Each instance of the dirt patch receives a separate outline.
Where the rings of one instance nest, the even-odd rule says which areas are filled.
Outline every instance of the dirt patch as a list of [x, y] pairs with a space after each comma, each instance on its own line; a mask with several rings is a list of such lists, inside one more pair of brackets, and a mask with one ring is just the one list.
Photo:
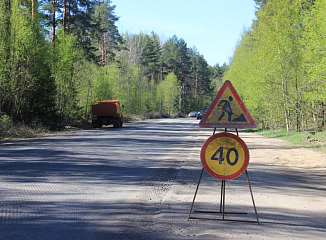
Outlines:
[[[199, 157], [200, 150], [202, 145], [200, 144], [192, 149], [193, 155], [189, 157], [187, 164], [181, 171], [166, 200], [170, 210], [165, 215], [161, 216], [171, 219], [170, 230], [175, 239], [324, 239], [326, 231], [326, 154], [309, 148], [294, 146], [287, 142], [279, 139], [267, 138], [256, 134], [240, 132], [240, 136], [248, 146], [250, 153], [250, 160], [248, 171], [258, 214], [260, 224], [231, 221], [195, 220], [187, 220], [188, 215], [194, 195], [202, 166]], [[227, 220], [256, 220], [245, 173], [236, 179], [226, 181], [226, 211], [247, 212], [248, 214], [243, 217], [233, 216], [227, 216]], [[221, 181], [213, 178], [204, 172], [194, 206], [194, 210], [212, 210], [218, 211], [220, 204], [220, 197]], [[198, 137], [203, 143], [211, 134], [209, 130], [202, 130]], [[221, 218], [219, 215], [207, 215], [208, 218]], [[179, 214], [184, 218], [176, 218]]]
[[247, 145], [250, 150], [251, 156], [251, 161], [270, 165], [274, 165], [285, 166], [293, 168], [300, 168], [304, 169], [311, 170], [318, 168], [322, 168], [326, 170], [326, 153], [319, 151], [315, 149], [292, 145], [286, 141], [278, 139], [272, 138], [268, 138], [253, 134], [247, 133], [243, 133], [243, 139]]

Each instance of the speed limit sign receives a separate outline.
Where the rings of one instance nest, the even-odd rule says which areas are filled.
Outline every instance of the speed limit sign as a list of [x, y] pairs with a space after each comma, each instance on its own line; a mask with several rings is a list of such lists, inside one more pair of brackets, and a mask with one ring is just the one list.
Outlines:
[[249, 161], [249, 151], [246, 145], [242, 139], [235, 135], [230, 133], [222, 132], [224, 133], [219, 133], [212, 136], [207, 139], [204, 144], [201, 151], [201, 158], [202, 164], [206, 171], [212, 176], [218, 179], [223, 180], [233, 179], [239, 177], [247, 168]]

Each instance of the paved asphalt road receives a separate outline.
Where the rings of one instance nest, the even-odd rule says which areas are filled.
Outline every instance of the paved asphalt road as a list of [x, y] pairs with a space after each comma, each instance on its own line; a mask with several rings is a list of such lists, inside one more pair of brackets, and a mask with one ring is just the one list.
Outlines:
[[[120, 129], [108, 128], [66, 132], [48, 136], [21, 140], [5, 141], [0, 143], [0, 240], [76, 239], [80, 240], [125, 239], [301, 239], [324, 239], [326, 232], [325, 187], [305, 187], [304, 196], [299, 188], [298, 171], [254, 163], [248, 167], [261, 224], [237, 222], [188, 220], [188, 215], [202, 166], [199, 159], [200, 151], [203, 143], [212, 133], [212, 129], [199, 129], [197, 120], [193, 118], [183, 119], [162, 119], [129, 124]], [[235, 210], [248, 212], [243, 220], [256, 220], [245, 176], [243, 173], [239, 178], [226, 182], [226, 204]], [[205, 210], [219, 207], [220, 182], [205, 173], [194, 205]], [[254, 153], [254, 161], [265, 154], [255, 155], [261, 142], [256, 142], [255, 134], [245, 135], [244, 142], [248, 141]], [[313, 205], [310, 212], [290, 204], [295, 199], [295, 204], [309, 208], [309, 200], [314, 201], [310, 204], [320, 204], [316, 211]], [[268, 199], [272, 196], [280, 196], [276, 199]]]
[[[148, 234], [143, 228], [147, 224], [151, 225], [151, 217], [158, 209], [165, 191], [172, 183], [180, 169], [180, 162], [185, 161], [173, 157], [175, 151], [185, 155], [187, 145], [194, 142], [198, 120], [187, 121], [174, 119], [168, 120], [151, 121], [126, 125], [121, 129], [108, 128], [69, 132], [52, 136], [3, 142], [0, 146], [0, 239], [105, 239], [137, 239]], [[153, 202], [147, 205], [141, 200], [147, 192], [151, 190], [153, 185], [158, 189], [152, 196]], [[140, 217], [145, 210], [146, 217]], [[147, 200], [152, 200], [150, 195]]]

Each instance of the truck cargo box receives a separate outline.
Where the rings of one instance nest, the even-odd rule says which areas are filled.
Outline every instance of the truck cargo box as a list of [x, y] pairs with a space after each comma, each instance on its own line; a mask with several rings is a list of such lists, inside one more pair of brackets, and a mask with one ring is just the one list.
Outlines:
[[108, 125], [113, 124], [113, 127], [117, 128], [118, 127], [122, 127], [123, 123], [123, 116], [121, 112], [120, 105], [120, 104], [118, 100], [107, 100], [103, 101], [98, 101], [96, 105], [92, 105], [92, 123], [93, 127], [97, 127], [101, 128], [103, 124], [104, 125]]
[[119, 101], [108, 100], [106, 101], [99, 101], [96, 105], [92, 105], [92, 115], [95, 116], [107, 116], [118, 115], [121, 113], [120, 108]]

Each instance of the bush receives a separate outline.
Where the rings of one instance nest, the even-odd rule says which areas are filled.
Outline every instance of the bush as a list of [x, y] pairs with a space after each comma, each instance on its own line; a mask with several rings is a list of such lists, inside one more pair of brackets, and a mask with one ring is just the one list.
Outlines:
[[8, 137], [8, 133], [12, 127], [13, 125], [12, 119], [8, 116], [4, 114], [2, 115], [0, 115], [0, 138], [4, 138]]
[[166, 118], [170, 118], [170, 115], [168, 113], [162, 112], [156, 112], [146, 111], [142, 113], [143, 119], [155, 119]]
[[0, 116], [0, 139], [11, 138], [23, 138], [36, 136], [38, 134], [46, 131], [46, 129], [38, 124], [35, 124], [35, 127], [31, 127], [22, 123], [19, 123], [15, 124], [10, 117], [4, 114]]

